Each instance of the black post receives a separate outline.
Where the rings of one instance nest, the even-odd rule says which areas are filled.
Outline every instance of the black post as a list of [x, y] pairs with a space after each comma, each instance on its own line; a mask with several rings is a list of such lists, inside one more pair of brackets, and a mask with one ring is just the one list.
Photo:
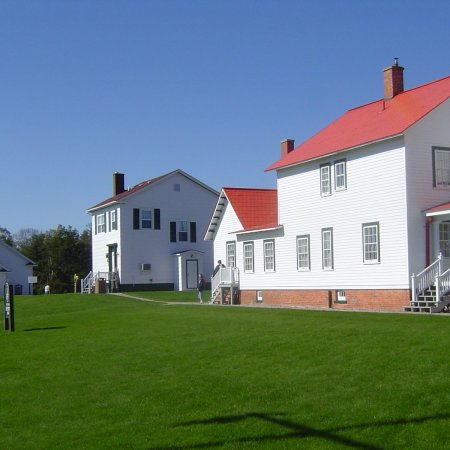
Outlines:
[[14, 297], [13, 286], [6, 282], [5, 281], [4, 290], [4, 325], [5, 331], [9, 330], [13, 333], [15, 330], [14, 315]]

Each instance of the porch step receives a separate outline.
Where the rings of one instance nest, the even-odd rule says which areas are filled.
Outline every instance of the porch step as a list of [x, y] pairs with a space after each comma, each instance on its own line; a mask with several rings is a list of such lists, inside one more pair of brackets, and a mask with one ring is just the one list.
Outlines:
[[423, 312], [430, 313], [431, 311], [431, 307], [427, 306], [403, 306], [404, 312]]

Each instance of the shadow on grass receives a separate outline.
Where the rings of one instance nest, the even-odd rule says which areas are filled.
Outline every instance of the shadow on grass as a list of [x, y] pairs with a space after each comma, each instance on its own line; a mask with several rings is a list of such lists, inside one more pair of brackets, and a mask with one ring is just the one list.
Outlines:
[[51, 327], [47, 327], [35, 328], [25, 329], [23, 330], [27, 332], [34, 331], [43, 331], [56, 330], [68, 328], [65, 326], [53, 326]]
[[163, 447], [152, 447], [153, 450], [186, 449], [196, 449], [218, 447], [222, 446], [226, 444], [253, 443], [291, 439], [301, 439], [309, 437], [314, 437], [341, 444], [350, 448], [370, 450], [382, 450], [382, 448], [368, 443], [362, 442], [336, 434], [343, 431], [357, 429], [377, 427], [418, 424], [430, 421], [443, 420], [448, 420], [450, 417], [449, 413], [406, 419], [401, 419], [382, 421], [377, 421], [333, 428], [334, 429], [324, 430], [307, 426], [282, 418], [287, 413], [262, 413], [255, 412], [239, 415], [223, 416], [215, 417], [208, 419], [191, 421], [174, 424], [176, 426], [208, 425], [215, 424], [224, 424], [240, 422], [253, 418], [279, 425], [288, 431], [284, 434], [270, 434], [256, 437], [252, 436], [190, 445]]

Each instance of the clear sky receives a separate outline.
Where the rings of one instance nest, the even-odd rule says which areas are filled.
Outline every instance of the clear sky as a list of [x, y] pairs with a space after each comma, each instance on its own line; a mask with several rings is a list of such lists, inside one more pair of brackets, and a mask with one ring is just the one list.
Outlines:
[[180, 168], [219, 191], [222, 186], [249, 187], [276, 187], [275, 173], [263, 170], [280, 156], [280, 140], [292, 137], [298, 145], [348, 109], [382, 98], [382, 72], [397, 56], [405, 70], [405, 89], [450, 75], [450, 1], [441, 0], [117, 0], [0, 0], [0, 122], [1, 188], [0, 225], [14, 233], [23, 228], [48, 229], [70, 225], [82, 231], [90, 221], [85, 209], [112, 195], [112, 172], [124, 172], [126, 187]]

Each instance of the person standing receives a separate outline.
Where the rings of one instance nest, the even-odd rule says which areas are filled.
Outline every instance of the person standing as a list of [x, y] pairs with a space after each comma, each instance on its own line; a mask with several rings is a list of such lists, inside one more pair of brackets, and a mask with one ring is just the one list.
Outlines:
[[205, 284], [206, 284], [204, 277], [202, 273], [199, 273], [198, 278], [197, 288], [198, 292], [198, 299], [201, 304], [203, 303], [203, 292], [205, 288]]

